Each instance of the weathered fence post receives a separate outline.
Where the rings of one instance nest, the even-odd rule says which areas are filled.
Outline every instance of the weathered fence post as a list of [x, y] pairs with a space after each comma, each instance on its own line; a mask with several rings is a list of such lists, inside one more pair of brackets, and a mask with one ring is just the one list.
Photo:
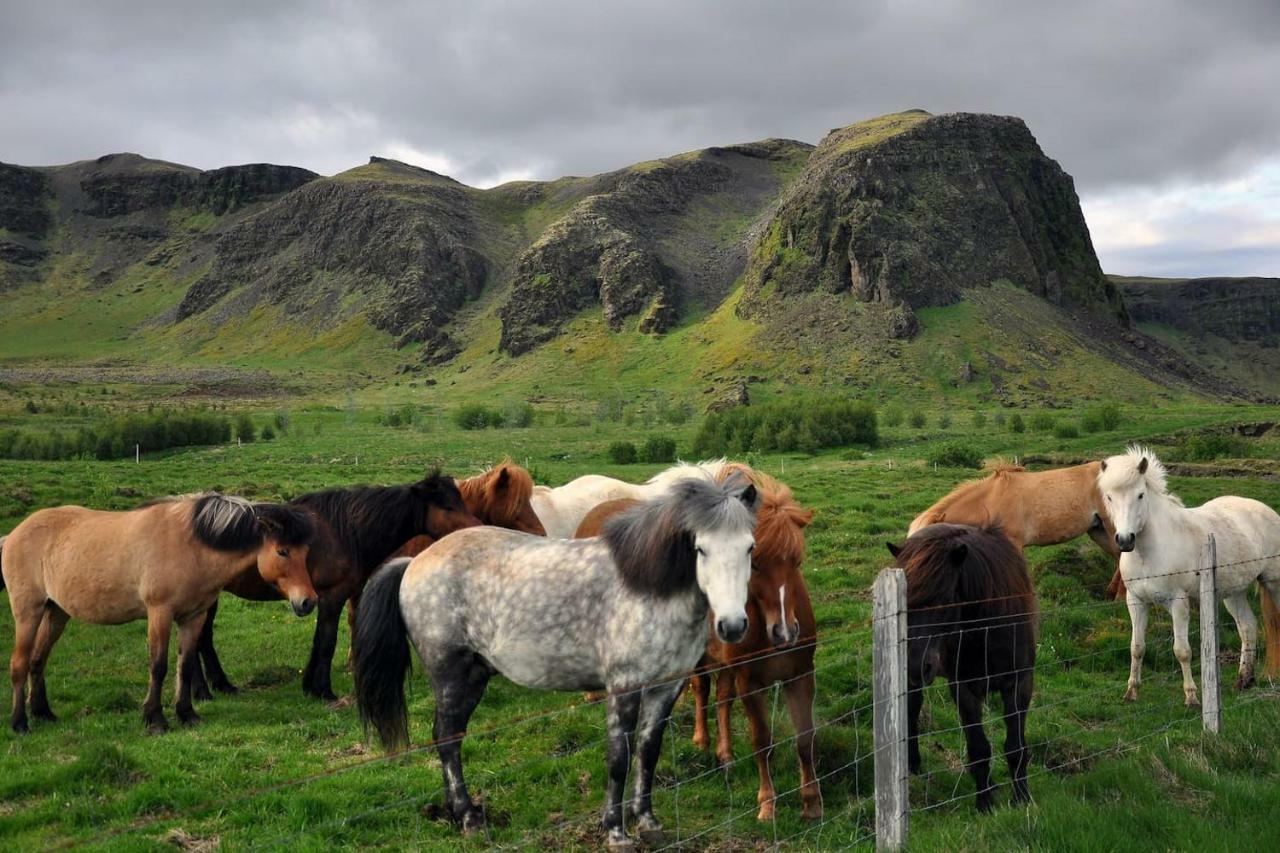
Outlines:
[[905, 846], [908, 823], [907, 692], [907, 622], [905, 573], [900, 569], [888, 567], [879, 573], [873, 587], [873, 718], [876, 815], [876, 845], [878, 850], [899, 850]]
[[1219, 648], [1217, 628], [1218, 600], [1216, 585], [1217, 558], [1215, 536], [1210, 534], [1201, 560], [1199, 601], [1200, 623], [1200, 646], [1202, 689], [1202, 718], [1204, 731], [1219, 734], [1221, 723], [1221, 697], [1219, 671]]

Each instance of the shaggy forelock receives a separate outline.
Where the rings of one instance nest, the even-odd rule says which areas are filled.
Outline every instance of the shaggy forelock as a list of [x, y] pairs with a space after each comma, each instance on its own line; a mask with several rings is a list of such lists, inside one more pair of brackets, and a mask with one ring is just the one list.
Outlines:
[[[1168, 493], [1166, 468], [1149, 447], [1139, 444], [1132, 444], [1127, 447], [1125, 453], [1107, 458], [1104, 469], [1100, 471], [1098, 478], [1098, 487], [1104, 491], [1110, 491], [1132, 487], [1140, 482], [1144, 482], [1151, 491], [1157, 494], [1174, 497]], [[1139, 472], [1139, 467], [1143, 458], [1147, 460], [1146, 472]]]
[[751, 532], [754, 528], [759, 500], [750, 508], [738, 497], [749, 484], [744, 478], [734, 477], [719, 486], [703, 480], [687, 480], [679, 482], [671, 491], [682, 527], [692, 533], [715, 530], [724, 530], [736, 532]]

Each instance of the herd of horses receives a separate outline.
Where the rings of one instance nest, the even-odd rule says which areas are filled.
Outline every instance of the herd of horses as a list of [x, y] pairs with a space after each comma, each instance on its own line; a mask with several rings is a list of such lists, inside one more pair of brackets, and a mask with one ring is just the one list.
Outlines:
[[[155, 500], [127, 512], [105, 512], [70, 506], [38, 510], [0, 540], [0, 570], [14, 617], [12, 729], [26, 733], [31, 717], [53, 721], [44, 675], [51, 652], [70, 618], [104, 625], [147, 619], [150, 672], [143, 722], [152, 733], [168, 729], [160, 703], [172, 626], [179, 638], [175, 712], [184, 725], [199, 721], [192, 700], [237, 692], [214, 647], [214, 623], [221, 592], [257, 601], [286, 598], [299, 617], [317, 611], [315, 634], [301, 684], [307, 695], [334, 700], [331, 673], [342, 610], [348, 608], [356, 702], [361, 720], [391, 750], [410, 741], [404, 686], [414, 647], [435, 693], [433, 740], [442, 764], [448, 813], [465, 832], [485, 823], [464, 782], [460, 747], [470, 718], [495, 673], [532, 689], [603, 692], [608, 734], [604, 826], [610, 848], [628, 848], [628, 815], [649, 844], [663, 836], [650, 799], [665, 726], [679, 694], [690, 683], [695, 702], [694, 743], [708, 749], [711, 674], [716, 680], [717, 760], [731, 763], [730, 709], [736, 698], [744, 707], [759, 773], [759, 819], [773, 818], [772, 743], [764, 690], [779, 683], [795, 730], [803, 818], [822, 818], [814, 734], [816, 619], [801, 569], [812, 511], [799, 503], [788, 486], [741, 463], [719, 460], [673, 466], [640, 485], [591, 474], [554, 489], [535, 485], [527, 471], [508, 461], [464, 481], [433, 472], [412, 485], [330, 488], [283, 503], [256, 503], [215, 493]], [[1190, 510], [1167, 490], [1164, 467], [1150, 450], [1135, 446], [1104, 461], [1036, 473], [1010, 466], [959, 487], [916, 517], [903, 544], [888, 547], [907, 580], [909, 765], [919, 772], [918, 722], [925, 685], [945, 677], [959, 712], [980, 810], [994, 806], [990, 746], [982, 727], [983, 704], [991, 692], [1002, 696], [1013, 801], [1028, 800], [1025, 726], [1034, 686], [1037, 604], [1022, 548], [1088, 535], [1119, 562], [1110, 592], [1125, 599], [1132, 620], [1131, 667], [1125, 700], [1138, 697], [1148, 607], [1156, 603], [1170, 610], [1187, 705], [1196, 703], [1186, 628], [1204, 541], [1213, 533], [1217, 544], [1217, 588], [1240, 631], [1239, 689], [1251, 686], [1260, 638], [1247, 593], [1256, 582], [1262, 593], [1270, 671], [1280, 667], [1280, 515], [1258, 501], [1226, 496]], [[625, 781], [633, 763], [638, 770], [630, 804], [624, 802]]]

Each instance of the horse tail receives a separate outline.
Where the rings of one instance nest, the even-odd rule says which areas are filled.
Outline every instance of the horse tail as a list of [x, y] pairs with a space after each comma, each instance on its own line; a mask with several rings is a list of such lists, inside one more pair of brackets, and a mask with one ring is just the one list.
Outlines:
[[407, 746], [409, 739], [404, 683], [411, 661], [407, 630], [400, 607], [399, 594], [405, 571], [412, 560], [401, 558], [386, 563], [372, 576], [361, 596], [352, 643], [352, 658], [356, 699], [360, 718], [366, 734], [370, 728], [375, 729], [384, 748], [394, 751]]
[[1280, 607], [1265, 583], [1259, 583], [1266, 643], [1266, 654], [1264, 674], [1273, 678], [1280, 676]]
[[3, 545], [8, 536], [0, 536], [0, 590], [5, 589], [5, 582], [2, 569], [3, 565]]

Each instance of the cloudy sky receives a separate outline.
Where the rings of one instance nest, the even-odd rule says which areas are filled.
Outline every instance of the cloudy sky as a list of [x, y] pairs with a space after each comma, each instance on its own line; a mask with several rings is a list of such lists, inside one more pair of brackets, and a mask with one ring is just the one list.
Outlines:
[[406, 160], [484, 187], [509, 179], [593, 173], [682, 150], [776, 135], [816, 142], [830, 128], [898, 109], [993, 112], [1024, 117], [1045, 150], [1074, 175], [1105, 270], [1162, 275], [1280, 274], [1280, 4], [1274, 0], [1205, 0], [1037, 2], [1018, 0], [855, 2], [851, 0], [667, 0], [570, 2], [566, 0], [344, 3], [291, 0], [41, 0], [0, 0], [0, 160], [37, 166], [125, 150], [202, 167], [261, 161], [296, 164], [329, 174], [365, 162], [371, 153]]

